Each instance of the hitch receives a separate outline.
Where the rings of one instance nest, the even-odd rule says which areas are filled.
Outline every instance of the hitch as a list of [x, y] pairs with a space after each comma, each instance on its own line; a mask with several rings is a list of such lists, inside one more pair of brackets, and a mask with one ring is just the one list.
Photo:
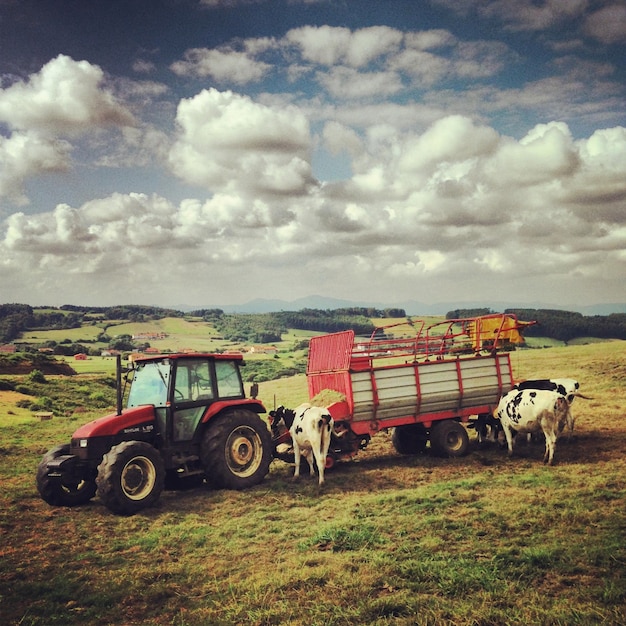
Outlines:
[[50, 477], [60, 477], [66, 474], [73, 474], [75, 473], [77, 458], [75, 455], [61, 455], [48, 462], [47, 466], [48, 470], [47, 475]]

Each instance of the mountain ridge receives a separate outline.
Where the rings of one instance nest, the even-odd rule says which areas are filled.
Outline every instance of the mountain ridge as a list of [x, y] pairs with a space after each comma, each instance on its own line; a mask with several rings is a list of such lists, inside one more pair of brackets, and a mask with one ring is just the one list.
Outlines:
[[212, 305], [200, 306], [180, 305], [174, 308], [184, 311], [189, 311], [202, 309], [220, 309], [226, 313], [268, 313], [280, 311], [297, 311], [305, 308], [327, 310], [358, 307], [384, 309], [396, 308], [405, 310], [408, 315], [444, 315], [450, 311], [458, 309], [488, 308], [496, 312], [501, 312], [507, 309], [544, 309], [570, 311], [577, 312], [587, 316], [600, 315], [608, 315], [614, 313], [626, 313], [626, 303], [605, 303], [579, 306], [571, 305], [567, 306], [537, 301], [528, 303], [493, 301], [477, 301], [463, 302], [455, 301], [432, 303], [427, 303], [414, 300], [409, 300], [392, 303], [383, 303], [375, 301], [355, 300], [348, 300], [316, 295], [312, 295], [291, 300], [256, 298], [244, 303], [229, 305]]

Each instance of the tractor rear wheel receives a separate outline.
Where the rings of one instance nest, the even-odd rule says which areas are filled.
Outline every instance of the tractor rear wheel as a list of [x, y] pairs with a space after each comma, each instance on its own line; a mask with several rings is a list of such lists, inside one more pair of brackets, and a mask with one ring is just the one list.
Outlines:
[[457, 457], [463, 456], [467, 453], [469, 445], [469, 437], [467, 431], [461, 423], [451, 419], [446, 419], [434, 423], [430, 431], [431, 446], [434, 452], [440, 456]]
[[75, 478], [68, 476], [60, 478], [49, 478], [48, 473], [48, 463], [59, 457], [70, 454], [70, 444], [62, 444], [51, 449], [43, 456], [38, 466], [36, 477], [36, 485], [39, 493], [44, 501], [51, 505], [58, 506], [78, 506], [86, 503], [94, 497], [96, 492], [96, 484], [93, 479]]
[[257, 414], [245, 409], [235, 409], [216, 418], [208, 426], [203, 436], [201, 447], [201, 460], [206, 472], [207, 479], [213, 487], [240, 490], [260, 483], [268, 472], [272, 456], [271, 434], [264, 422]]
[[131, 515], [147, 507], [154, 505], [159, 498], [164, 486], [165, 476], [165, 467], [160, 453], [152, 446], [146, 442], [134, 441], [127, 441], [112, 447], [104, 456], [98, 468], [98, 474], [96, 479], [98, 490], [98, 496], [111, 511], [118, 514]]
[[395, 449], [399, 454], [408, 455], [413, 455], [423, 453], [427, 447], [428, 437], [426, 430], [422, 424], [410, 424], [396, 427], [394, 427], [392, 435], [392, 443]]

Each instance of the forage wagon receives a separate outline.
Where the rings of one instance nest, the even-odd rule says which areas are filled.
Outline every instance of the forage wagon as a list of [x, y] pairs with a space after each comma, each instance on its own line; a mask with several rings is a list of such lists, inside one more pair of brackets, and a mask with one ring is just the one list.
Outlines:
[[[461, 456], [467, 453], [469, 442], [467, 427], [474, 428], [497, 407], [500, 397], [511, 389], [514, 383], [509, 351], [523, 342], [522, 332], [531, 322], [521, 322], [513, 314], [494, 314], [480, 317], [448, 320], [427, 325], [424, 321], [411, 321], [412, 332], [409, 336], [394, 334], [394, 326], [379, 328], [366, 340], [356, 338], [353, 330], [314, 337], [310, 342], [307, 371], [309, 397], [314, 398], [319, 394], [339, 399], [327, 407], [334, 420], [334, 430], [326, 463], [329, 468], [335, 461], [350, 458], [368, 445], [372, 435], [384, 429], [393, 429], [392, 440], [395, 449], [402, 454], [416, 454], [424, 451], [429, 443], [433, 452], [447, 456]], [[272, 422], [275, 455], [288, 461], [292, 458], [290, 436], [278, 418]]]

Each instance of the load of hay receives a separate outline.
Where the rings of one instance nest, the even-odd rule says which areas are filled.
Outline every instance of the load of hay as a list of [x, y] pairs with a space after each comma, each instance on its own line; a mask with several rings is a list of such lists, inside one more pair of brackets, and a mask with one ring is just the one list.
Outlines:
[[312, 406], [323, 407], [327, 407], [337, 402], [341, 402], [347, 399], [345, 395], [337, 391], [330, 389], [324, 389], [311, 399], [310, 402]]

